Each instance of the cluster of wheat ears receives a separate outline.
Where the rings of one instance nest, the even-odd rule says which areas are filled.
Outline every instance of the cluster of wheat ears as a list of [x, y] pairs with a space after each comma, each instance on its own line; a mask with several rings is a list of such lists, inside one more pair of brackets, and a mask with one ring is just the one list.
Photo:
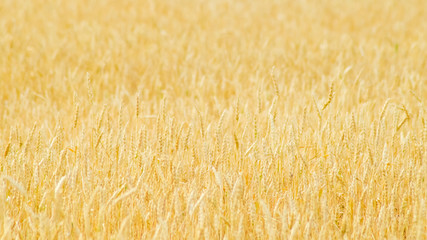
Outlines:
[[427, 239], [427, 0], [392, 1], [348, 0], [274, 0], [270, 1], [218, 0], [142, 0], [74, 0], [1, 0], [0, 6], [0, 239], [354, 239]]

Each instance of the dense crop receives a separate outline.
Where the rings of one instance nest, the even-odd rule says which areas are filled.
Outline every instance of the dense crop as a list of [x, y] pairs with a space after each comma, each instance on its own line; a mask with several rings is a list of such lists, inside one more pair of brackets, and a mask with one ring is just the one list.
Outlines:
[[125, 0], [121, 1], [105, 0], [0, 0], [0, 238], [41, 239], [116, 238], [155, 239], [382, 239], [386, 238], [427, 239], [427, 1], [313, 0], [254, 1], [204, 0]]

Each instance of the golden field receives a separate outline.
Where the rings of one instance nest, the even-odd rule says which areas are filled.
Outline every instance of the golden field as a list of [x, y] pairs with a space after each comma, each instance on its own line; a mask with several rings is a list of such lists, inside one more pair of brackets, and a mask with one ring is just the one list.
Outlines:
[[1, 0], [0, 8], [0, 239], [427, 239], [427, 0], [359, 0], [274, 0], [270, 1], [216, 0], [145, 0], [74, 0]]

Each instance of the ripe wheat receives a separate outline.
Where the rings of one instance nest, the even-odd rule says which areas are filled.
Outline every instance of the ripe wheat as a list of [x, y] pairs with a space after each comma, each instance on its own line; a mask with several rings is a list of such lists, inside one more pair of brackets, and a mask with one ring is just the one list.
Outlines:
[[0, 239], [331, 239], [427, 239], [427, 70], [425, 58], [427, 46], [427, 0], [390, 1], [348, 0], [267, 1], [189, 0], [180, 1], [42, 0], [1, 0], [0, 8]]

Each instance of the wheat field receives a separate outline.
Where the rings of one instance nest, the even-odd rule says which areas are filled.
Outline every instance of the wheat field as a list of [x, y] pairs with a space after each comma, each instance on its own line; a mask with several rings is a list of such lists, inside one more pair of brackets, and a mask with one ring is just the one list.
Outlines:
[[427, 239], [427, 1], [423, 0], [273, 0], [269, 1], [219, 0], [121, 0], [1, 0], [0, 8], [0, 239]]

